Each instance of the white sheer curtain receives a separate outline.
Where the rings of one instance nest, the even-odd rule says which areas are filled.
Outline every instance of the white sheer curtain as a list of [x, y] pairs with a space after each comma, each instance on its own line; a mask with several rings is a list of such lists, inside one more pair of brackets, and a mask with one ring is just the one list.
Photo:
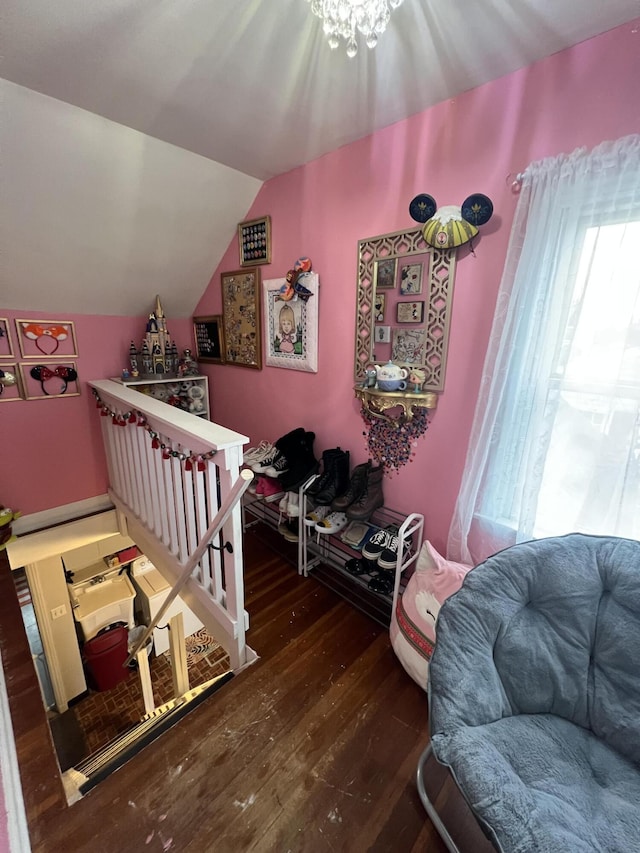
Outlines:
[[575, 531], [640, 538], [640, 135], [601, 144], [590, 153], [583, 149], [531, 164], [524, 174], [496, 308], [461, 487], [449, 534], [448, 555], [471, 564], [514, 542]]

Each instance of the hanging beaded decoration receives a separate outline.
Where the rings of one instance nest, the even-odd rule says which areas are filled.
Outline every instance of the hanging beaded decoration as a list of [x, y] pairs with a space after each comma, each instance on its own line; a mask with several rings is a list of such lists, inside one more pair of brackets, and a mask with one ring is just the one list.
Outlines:
[[424, 435], [428, 427], [427, 409], [420, 407], [416, 409], [412, 419], [399, 424], [392, 422], [385, 418], [377, 417], [364, 408], [361, 411], [361, 415], [368, 428], [363, 432], [370, 456], [383, 466], [386, 473], [397, 472], [399, 468], [413, 461], [418, 438]]

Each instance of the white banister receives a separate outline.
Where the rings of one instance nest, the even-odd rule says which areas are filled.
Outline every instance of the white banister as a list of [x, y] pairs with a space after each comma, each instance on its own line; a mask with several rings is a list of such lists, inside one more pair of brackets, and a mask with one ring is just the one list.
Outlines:
[[[126, 526], [121, 532], [128, 534], [155, 565], [171, 585], [182, 584], [181, 595], [209, 631], [229, 654], [232, 669], [237, 670], [257, 657], [246, 644], [247, 616], [244, 605], [242, 529], [239, 497], [248, 485], [247, 475], [241, 476], [242, 448], [249, 438], [227, 428], [170, 406], [111, 379], [90, 382], [97, 403], [96, 420], [100, 419], [110, 481], [109, 494]], [[225, 550], [210, 550], [210, 544], [217, 548], [219, 538]]]

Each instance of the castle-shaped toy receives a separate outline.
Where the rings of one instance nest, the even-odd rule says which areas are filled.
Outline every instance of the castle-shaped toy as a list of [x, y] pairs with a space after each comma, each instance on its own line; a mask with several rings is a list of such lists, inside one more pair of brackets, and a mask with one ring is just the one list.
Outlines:
[[129, 352], [130, 373], [133, 378], [170, 378], [179, 376], [179, 360], [177, 348], [167, 328], [166, 318], [160, 300], [160, 296], [156, 296], [155, 310], [149, 316], [147, 323], [145, 336], [140, 350], [137, 350], [134, 341], [131, 341]]

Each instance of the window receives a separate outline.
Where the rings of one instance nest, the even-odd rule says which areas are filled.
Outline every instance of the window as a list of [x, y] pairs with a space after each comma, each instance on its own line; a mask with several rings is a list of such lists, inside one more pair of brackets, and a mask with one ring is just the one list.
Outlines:
[[591, 152], [580, 150], [533, 164], [526, 170], [501, 284], [464, 473], [449, 535], [449, 557], [473, 563], [514, 542], [575, 531], [640, 538], [640, 227], [640, 135], [602, 144]]

